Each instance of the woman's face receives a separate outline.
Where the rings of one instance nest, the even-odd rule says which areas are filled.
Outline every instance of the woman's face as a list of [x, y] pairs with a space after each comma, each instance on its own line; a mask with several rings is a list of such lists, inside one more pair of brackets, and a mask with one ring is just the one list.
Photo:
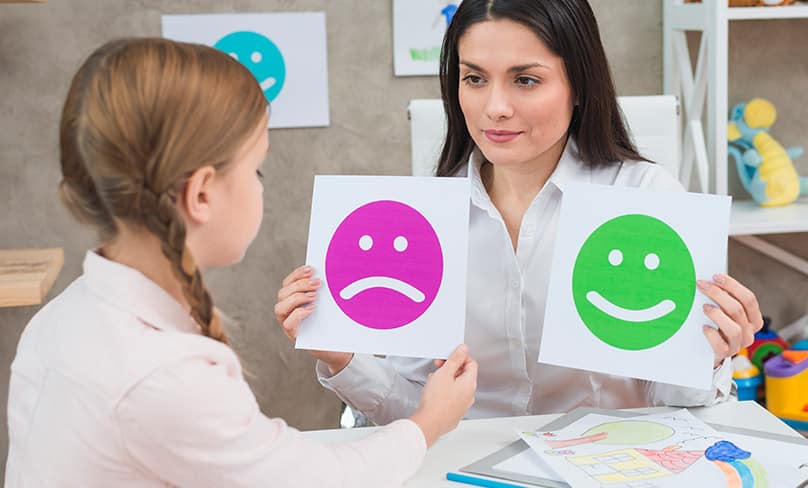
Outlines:
[[522, 24], [509, 20], [489, 20], [474, 24], [461, 36], [458, 47], [459, 57], [459, 101], [470, 135], [487, 160], [496, 166], [517, 168], [524, 165], [555, 164], [563, 149], [573, 110], [573, 95], [566, 73], [563, 59], [552, 52], [534, 32]]

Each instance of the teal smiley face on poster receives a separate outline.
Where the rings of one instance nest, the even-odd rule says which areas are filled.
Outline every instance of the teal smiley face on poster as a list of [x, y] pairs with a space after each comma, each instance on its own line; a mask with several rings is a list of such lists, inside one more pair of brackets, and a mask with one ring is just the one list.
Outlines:
[[268, 101], [271, 102], [275, 100], [283, 88], [286, 76], [286, 64], [280, 50], [274, 42], [263, 35], [249, 31], [239, 31], [228, 34], [215, 43], [214, 47], [232, 56], [248, 68], [258, 81]]

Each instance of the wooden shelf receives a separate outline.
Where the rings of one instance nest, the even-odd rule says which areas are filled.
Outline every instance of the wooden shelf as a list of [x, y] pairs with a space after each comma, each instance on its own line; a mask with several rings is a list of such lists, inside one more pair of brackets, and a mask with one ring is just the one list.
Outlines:
[[46, 0], [0, 0], [0, 4], [17, 3], [45, 3], [48, 1]]
[[705, 0], [710, 3], [703, 2], [695, 3], [682, 3], [682, 0], [666, 0], [667, 23], [675, 29], [692, 30], [705, 30], [712, 29], [714, 21], [755, 20], [788, 19], [801, 19], [808, 18], [808, 2], [804, 1], [787, 6], [769, 7], [728, 7], [725, 0], [721, 6], [712, 2], [721, 2], [722, 0]]
[[801, 199], [796, 202], [787, 206], [772, 208], [765, 208], [761, 207], [751, 200], [734, 201], [732, 205], [730, 224], [730, 235], [742, 235], [800, 232], [808, 232], [808, 199]]
[[23, 306], [41, 304], [55, 281], [63, 265], [64, 255], [62, 248], [49, 248], [45, 249], [18, 249], [0, 250], [0, 307]]
[[789, 6], [771, 7], [738, 7], [728, 8], [727, 13], [728, 20], [755, 20], [778, 19], [791, 19], [808, 18], [808, 4], [801, 2]]

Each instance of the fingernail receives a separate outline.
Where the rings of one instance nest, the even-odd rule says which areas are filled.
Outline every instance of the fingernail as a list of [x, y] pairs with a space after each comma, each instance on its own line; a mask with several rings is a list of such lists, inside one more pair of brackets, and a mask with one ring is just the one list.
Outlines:
[[717, 283], [720, 284], [724, 284], [726, 280], [726, 279], [725, 275], [720, 274], [716, 274], [713, 276], [713, 280]]
[[312, 270], [311, 266], [307, 266], [309, 265], [305, 266], [304, 266], [302, 270], [304, 274], [310, 273]]
[[704, 280], [697, 280], [697, 287], [701, 290], [705, 290], [709, 288], [709, 282], [708, 282]]
[[315, 306], [314, 304], [309, 304], [305, 306], [304, 309], [307, 310], [311, 311], [312, 310], [316, 307]]
[[306, 292], [306, 294], [305, 295], [310, 298], [313, 298], [317, 296], [316, 292]]
[[319, 286], [320, 284], [320, 279], [316, 278], [309, 280], [309, 282], [310, 286]]
[[710, 304], [704, 304], [703, 306], [703, 310], [706, 312], [708, 312], [716, 308], [716, 307]]

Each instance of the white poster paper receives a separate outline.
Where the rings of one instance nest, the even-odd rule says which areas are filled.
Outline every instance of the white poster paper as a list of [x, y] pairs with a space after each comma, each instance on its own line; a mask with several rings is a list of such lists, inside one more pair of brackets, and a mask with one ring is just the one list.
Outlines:
[[519, 433], [522, 438], [560, 478], [576, 488], [664, 488], [722, 486], [732, 487], [761, 486], [795, 486], [805, 479], [806, 473], [800, 469], [808, 459], [808, 446], [751, 436], [717, 431], [692, 415], [686, 409], [673, 412], [626, 418], [591, 413], [560, 430]]
[[394, 14], [394, 70], [396, 76], [429, 75], [438, 75], [439, 62], [442, 43], [444, 34], [458, 7], [460, 0], [394, 0], [393, 6]]
[[322, 280], [313, 313], [300, 325], [296, 348], [444, 359], [464, 338], [469, 206], [469, 181], [465, 178], [403, 177], [393, 176], [316, 176], [314, 186], [306, 263], [314, 268], [314, 276]]
[[258, 81], [272, 107], [269, 128], [316, 127], [329, 126], [329, 108], [325, 12], [308, 12], [301, 13], [216, 14], [184, 15], [165, 15], [162, 19], [163, 36], [175, 40], [210, 45], [231, 55], [248, 68]]
[[680, 192], [662, 192], [601, 185], [569, 184], [564, 187], [539, 357], [539, 362], [703, 389], [711, 388], [714, 354], [703, 332], [703, 326], [710, 323], [702, 308], [709, 301], [696, 287], [696, 279], [710, 280], [715, 273], [725, 273], [730, 205], [730, 197]]

